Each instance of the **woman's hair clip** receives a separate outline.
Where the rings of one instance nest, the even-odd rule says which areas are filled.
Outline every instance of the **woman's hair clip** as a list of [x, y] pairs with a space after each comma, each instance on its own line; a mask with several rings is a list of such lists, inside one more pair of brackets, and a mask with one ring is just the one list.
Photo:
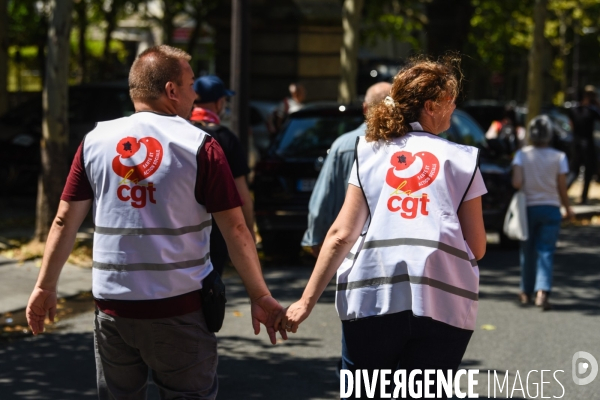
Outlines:
[[395, 102], [393, 98], [389, 96], [386, 96], [384, 100], [384, 104], [389, 108], [392, 108], [392, 110], [395, 106]]

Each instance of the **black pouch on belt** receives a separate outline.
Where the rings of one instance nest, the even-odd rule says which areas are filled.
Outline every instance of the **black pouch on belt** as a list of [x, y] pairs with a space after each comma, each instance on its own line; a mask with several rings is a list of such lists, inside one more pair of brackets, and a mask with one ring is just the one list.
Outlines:
[[200, 289], [202, 300], [202, 308], [209, 331], [214, 332], [218, 332], [222, 326], [225, 314], [225, 305], [227, 301], [225, 293], [225, 286], [221, 279], [220, 275], [213, 269], [211, 272], [202, 282], [203, 286], [201, 290]]

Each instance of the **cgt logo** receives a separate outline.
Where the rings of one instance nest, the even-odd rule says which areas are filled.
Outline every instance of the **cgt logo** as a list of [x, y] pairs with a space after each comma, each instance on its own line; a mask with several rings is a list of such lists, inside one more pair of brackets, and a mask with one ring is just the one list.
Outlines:
[[159, 141], [151, 137], [146, 137], [139, 139], [132, 137], [125, 137], [119, 141], [116, 148], [118, 155], [113, 159], [112, 166], [113, 171], [123, 179], [117, 189], [117, 197], [123, 202], [130, 201], [133, 208], [144, 208], [148, 202], [156, 204], [154, 195], [156, 188], [152, 182], [145, 184], [141, 184], [138, 182], [146, 180], [151, 176], [159, 169], [163, 155], [163, 148]]
[[[389, 161], [393, 167], [389, 168], [386, 177], [386, 184], [395, 189], [387, 201], [387, 208], [392, 212], [399, 212], [401, 217], [407, 219], [414, 219], [419, 213], [424, 216], [430, 215], [426, 207], [430, 201], [426, 192], [419, 196], [414, 196], [413, 193], [422, 190], [431, 184], [437, 177], [439, 170], [439, 162], [434, 154], [427, 152], [418, 152], [414, 154], [406, 151], [395, 152]], [[400, 194], [406, 195], [404, 198]]]
[[[573, 355], [572, 362], [572, 377], [575, 384], [580, 385], [586, 385], [592, 382], [597, 377], [598, 373], [598, 363], [594, 356], [589, 353], [582, 351], [578, 351]], [[579, 376], [585, 375], [589, 371], [590, 371], [588, 376], [583, 378]]]

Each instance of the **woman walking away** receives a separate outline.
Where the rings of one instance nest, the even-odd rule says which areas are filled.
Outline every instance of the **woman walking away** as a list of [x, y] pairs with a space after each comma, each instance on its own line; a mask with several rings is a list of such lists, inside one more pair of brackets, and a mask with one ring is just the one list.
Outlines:
[[532, 294], [537, 292], [535, 304], [545, 310], [549, 310], [551, 306], [548, 300], [552, 285], [553, 259], [561, 223], [560, 204], [564, 205], [569, 218], [574, 218], [567, 194], [566, 177], [569, 171], [568, 162], [565, 153], [549, 147], [553, 132], [552, 121], [546, 116], [537, 116], [529, 123], [530, 139], [533, 145], [527, 146], [516, 153], [513, 162], [513, 174], [512, 183], [515, 188], [523, 190], [527, 202], [528, 239], [521, 242], [520, 251], [521, 277], [521, 292], [518, 299], [522, 305], [530, 304]]
[[[446, 376], [457, 370], [473, 331], [478, 307], [479, 277], [477, 262], [485, 253], [486, 241], [480, 198], [486, 191], [478, 166], [479, 149], [450, 142], [437, 136], [449, 128], [460, 84], [458, 60], [449, 58], [436, 62], [421, 58], [408, 63], [395, 77], [389, 96], [368, 110], [366, 136], [357, 139], [356, 156], [343, 208], [328, 233], [311, 277], [301, 299], [280, 315], [282, 327], [294, 333], [307, 317], [337, 270], [336, 308], [342, 321], [342, 348], [343, 370], [368, 370], [371, 377], [374, 369], [405, 370], [408, 378], [412, 370], [441, 369]], [[427, 393], [437, 393], [435, 377], [423, 380], [418, 373], [412, 389], [429, 384]], [[381, 394], [379, 386], [375, 391], [375, 399]]]

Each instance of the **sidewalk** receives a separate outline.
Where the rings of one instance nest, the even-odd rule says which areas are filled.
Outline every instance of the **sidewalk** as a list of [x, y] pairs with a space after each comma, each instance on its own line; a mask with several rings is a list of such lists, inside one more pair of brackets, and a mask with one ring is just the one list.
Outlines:
[[578, 218], [590, 218], [595, 215], [600, 215], [600, 184], [596, 182], [591, 183], [588, 194], [588, 204], [584, 205], [578, 205], [582, 191], [583, 183], [581, 179], [577, 179], [568, 190], [568, 195], [571, 201], [573, 211], [574, 211]]
[[[40, 260], [20, 263], [8, 258], [0, 256], [0, 314], [18, 311], [26, 308], [28, 300], [36, 281], [39, 271]], [[58, 287], [58, 293], [59, 297], [69, 297], [85, 291], [90, 291], [92, 286], [92, 274], [91, 269], [79, 267], [66, 263], [61, 274]]]

